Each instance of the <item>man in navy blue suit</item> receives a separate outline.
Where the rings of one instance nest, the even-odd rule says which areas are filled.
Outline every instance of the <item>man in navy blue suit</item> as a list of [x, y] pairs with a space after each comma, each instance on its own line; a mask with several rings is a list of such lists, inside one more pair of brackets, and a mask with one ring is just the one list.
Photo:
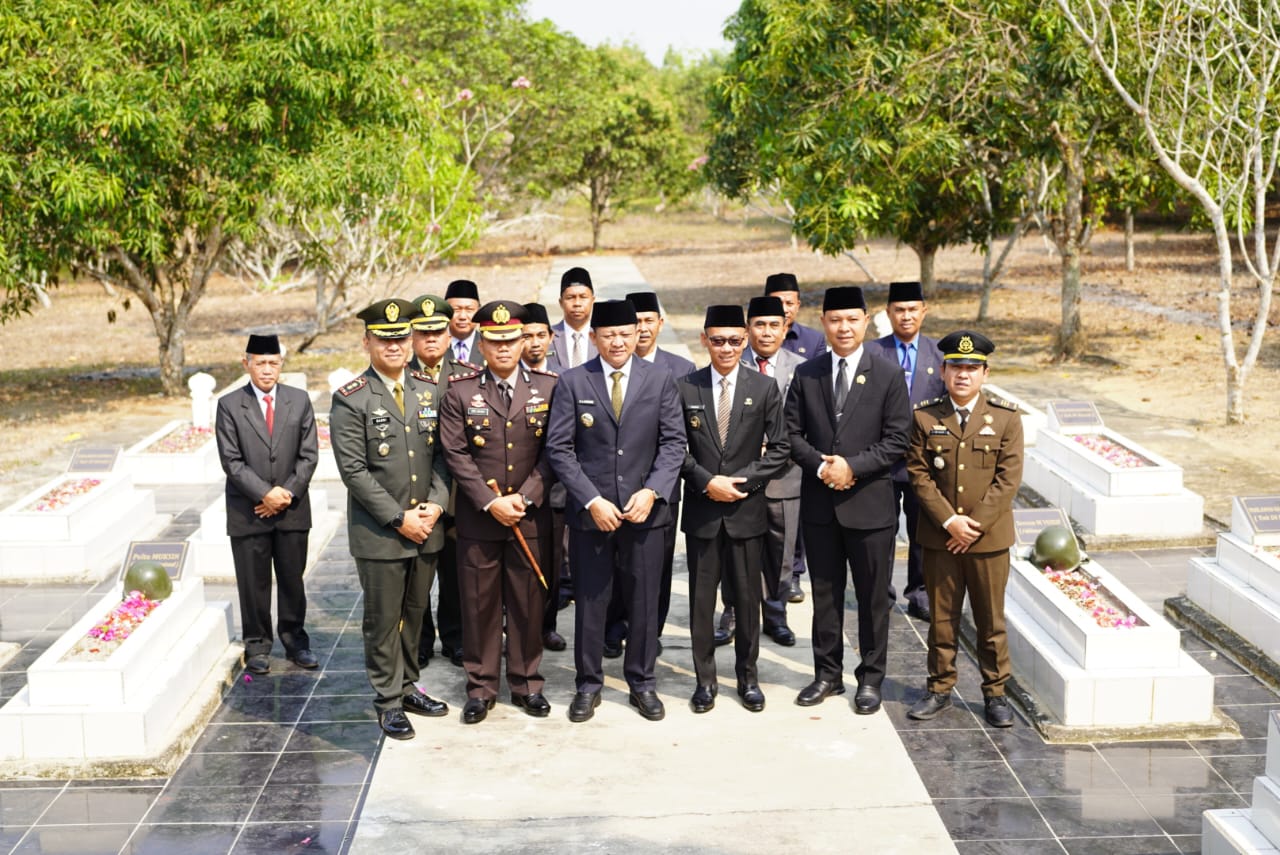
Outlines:
[[[895, 282], [890, 285], [887, 304], [887, 313], [893, 332], [869, 344], [871, 352], [891, 360], [901, 367], [912, 405], [944, 395], [946, 391], [941, 375], [942, 357], [936, 340], [922, 334], [921, 328], [928, 309], [920, 282]], [[923, 549], [917, 541], [915, 533], [920, 506], [910, 485], [904, 458], [893, 465], [892, 472], [896, 508], [899, 502], [906, 520], [909, 548], [906, 586], [904, 592], [908, 614], [925, 621], [931, 620], [931, 609], [923, 574]], [[890, 585], [891, 600], [896, 600], [896, 593]]]
[[656, 693], [658, 599], [666, 525], [671, 516], [668, 502], [685, 456], [685, 432], [675, 383], [667, 372], [633, 356], [638, 336], [635, 307], [625, 299], [596, 302], [591, 316], [592, 337], [600, 355], [560, 376], [551, 406], [547, 450], [553, 471], [566, 488], [566, 518], [570, 531], [570, 554], [575, 580], [575, 641], [576, 693], [568, 711], [571, 722], [590, 720], [600, 699], [606, 615], [613, 585], [621, 585], [630, 625], [623, 670], [630, 689], [629, 702], [649, 721], [663, 718], [666, 710]]
[[565, 369], [576, 367], [595, 357], [598, 353], [590, 335], [591, 318], [595, 298], [592, 280], [588, 271], [581, 267], [572, 267], [561, 276], [559, 304], [563, 314], [562, 320], [552, 327], [558, 360]]
[[826, 348], [826, 341], [821, 331], [804, 325], [796, 319], [801, 305], [800, 291], [798, 281], [793, 273], [777, 273], [767, 277], [764, 292], [766, 296], [772, 295], [780, 299], [783, 304], [787, 325], [787, 330], [784, 336], [783, 348], [797, 354], [807, 360], [821, 354]]
[[885, 595], [892, 572], [897, 515], [890, 470], [905, 455], [912, 413], [901, 369], [862, 347], [869, 318], [863, 293], [858, 287], [829, 288], [824, 296], [822, 321], [831, 350], [795, 369], [786, 405], [786, 426], [794, 460], [802, 469], [801, 517], [813, 594], [813, 650], [816, 679], [798, 694], [796, 704], [813, 706], [832, 694], [843, 694], [843, 614], [847, 580], [852, 576], [858, 612], [858, 644], [862, 658], [854, 673], [858, 683], [854, 704], [857, 714], [872, 714], [881, 707], [881, 686], [886, 670], [890, 603]]

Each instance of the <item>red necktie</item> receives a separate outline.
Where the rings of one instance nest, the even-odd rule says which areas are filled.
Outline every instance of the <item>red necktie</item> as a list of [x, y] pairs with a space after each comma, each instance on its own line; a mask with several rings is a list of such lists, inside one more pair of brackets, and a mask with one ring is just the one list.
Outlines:
[[274, 409], [272, 396], [268, 394], [263, 397], [266, 404], [265, 420], [269, 436], [273, 433], [274, 419]]
[[758, 366], [761, 373], [768, 376], [769, 372], [768, 370], [769, 362], [768, 358], [757, 357]]

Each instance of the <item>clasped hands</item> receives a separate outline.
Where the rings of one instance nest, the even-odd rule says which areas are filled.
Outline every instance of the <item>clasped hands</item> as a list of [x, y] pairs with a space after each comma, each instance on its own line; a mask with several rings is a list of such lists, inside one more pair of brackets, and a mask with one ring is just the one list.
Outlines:
[[971, 517], [964, 515], [956, 515], [949, 523], [946, 529], [951, 536], [946, 545], [947, 550], [954, 554], [960, 554], [966, 552], [970, 547], [982, 534], [981, 524]]
[[824, 463], [820, 468], [819, 478], [830, 488], [843, 491], [852, 488], [857, 480], [849, 466], [848, 461], [842, 456], [823, 454], [822, 459]]
[[640, 524], [646, 521], [656, 500], [656, 492], [649, 488], [641, 488], [631, 496], [622, 510], [602, 496], [593, 501], [588, 509], [597, 528], [602, 531], [611, 532], [616, 530], [625, 522]]
[[443, 508], [433, 503], [425, 503], [415, 508], [405, 511], [404, 522], [397, 530], [400, 534], [414, 542], [421, 544], [430, 536], [436, 524], [443, 514]]
[[291, 493], [281, 486], [273, 486], [262, 499], [260, 503], [254, 507], [254, 513], [259, 517], [265, 519], [273, 516], [285, 510], [291, 505], [293, 497]]

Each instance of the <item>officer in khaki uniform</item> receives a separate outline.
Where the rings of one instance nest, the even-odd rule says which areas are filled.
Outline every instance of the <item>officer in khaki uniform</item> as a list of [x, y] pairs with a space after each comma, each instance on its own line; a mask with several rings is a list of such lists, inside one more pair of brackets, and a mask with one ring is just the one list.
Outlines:
[[[488, 364], [485, 369], [452, 379], [442, 401], [440, 426], [442, 451], [455, 483], [458, 538], [458, 572], [463, 614], [463, 666], [467, 676], [467, 700], [462, 717], [465, 724], [482, 722], [497, 696], [503, 657], [504, 613], [506, 642], [506, 674], [513, 704], [533, 717], [546, 717], [551, 707], [542, 694], [544, 681], [540, 671], [546, 590], [528, 558], [540, 556], [540, 541], [551, 533], [549, 495], [552, 474], [544, 452], [547, 419], [556, 376], [522, 367], [524, 307], [518, 302], [504, 300], [487, 303], [475, 315], [478, 349]], [[525, 541], [521, 546], [516, 536], [517, 526]]]
[[394, 739], [411, 739], [415, 733], [404, 712], [435, 717], [447, 714], [447, 706], [417, 690], [417, 653], [423, 613], [429, 601], [430, 577], [421, 570], [420, 563], [433, 564], [444, 540], [442, 527], [438, 525], [447, 501], [446, 470], [437, 450], [438, 389], [424, 374], [405, 370], [410, 354], [410, 323], [416, 310], [411, 302], [391, 298], [373, 304], [357, 315], [366, 325], [363, 346], [370, 358], [370, 368], [333, 394], [330, 416], [332, 446], [348, 497], [349, 545], [364, 593], [363, 634], [366, 670], [376, 695], [374, 703], [382, 730]]
[[979, 333], [964, 330], [951, 333], [938, 343], [943, 356], [942, 376], [948, 394], [922, 402], [915, 407], [910, 445], [907, 454], [907, 470], [922, 511], [915, 534], [924, 551], [922, 570], [933, 613], [929, 634], [927, 695], [909, 709], [909, 718], [928, 721], [951, 704], [951, 690], [956, 681], [957, 634], [966, 590], [970, 599], [975, 623], [986, 721], [997, 728], [1013, 725], [1013, 713], [1003, 694], [1010, 672], [1004, 614], [1005, 591], [1010, 565], [1009, 549], [1015, 542], [1012, 504], [1021, 482], [1023, 458], [1023, 431], [1016, 405], [1002, 399], [981, 394], [994, 344]]

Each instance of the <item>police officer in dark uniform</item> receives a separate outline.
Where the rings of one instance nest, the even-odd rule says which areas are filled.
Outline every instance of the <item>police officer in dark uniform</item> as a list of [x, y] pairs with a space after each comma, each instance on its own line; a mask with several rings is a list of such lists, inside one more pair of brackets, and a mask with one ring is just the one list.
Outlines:
[[[419, 665], [425, 667], [433, 654], [437, 625], [439, 630], [442, 655], [460, 668], [462, 661], [462, 630], [460, 596], [458, 592], [456, 562], [457, 540], [452, 511], [454, 501], [451, 489], [450, 501], [442, 524], [445, 534], [444, 545], [440, 551], [435, 569], [429, 572], [429, 578], [438, 578], [437, 613], [434, 621], [429, 606], [424, 613], [418, 656]], [[444, 299], [434, 295], [421, 295], [412, 301], [418, 311], [412, 321], [414, 354], [407, 367], [427, 375], [443, 392], [450, 377], [474, 373], [482, 366], [458, 360], [450, 346], [449, 324], [454, 310]]]
[[420, 569], [421, 561], [434, 562], [444, 540], [440, 522], [447, 499], [446, 470], [437, 450], [438, 389], [421, 373], [405, 371], [410, 353], [410, 322], [417, 309], [404, 299], [387, 299], [371, 305], [357, 315], [366, 324], [363, 346], [371, 359], [368, 370], [333, 394], [330, 414], [332, 447], [348, 497], [348, 535], [364, 595], [363, 634], [366, 670], [373, 688], [380, 726], [389, 737], [409, 740], [415, 733], [404, 712], [430, 716], [446, 715], [448, 707], [417, 689], [417, 655], [423, 612], [429, 600], [430, 580]]
[[924, 576], [934, 616], [929, 630], [928, 693], [907, 712], [910, 718], [927, 721], [951, 705], [951, 690], [955, 683], [958, 627], [967, 590], [974, 617], [986, 721], [997, 728], [1013, 725], [1013, 713], [1003, 694], [1010, 670], [1004, 615], [1004, 599], [1010, 564], [1009, 550], [1015, 539], [1012, 504], [1021, 483], [1024, 433], [1016, 405], [1002, 399], [981, 394], [994, 344], [979, 333], [961, 330], [944, 337], [938, 344], [943, 355], [942, 375], [948, 394], [916, 405], [906, 466], [921, 509], [915, 536], [924, 549]]
[[556, 376], [521, 367], [524, 307], [515, 301], [490, 301], [477, 312], [478, 346], [488, 368], [452, 379], [443, 399], [440, 430], [444, 457], [455, 479], [460, 591], [463, 605], [464, 657], [468, 696], [462, 720], [470, 725], [484, 720], [498, 693], [505, 613], [507, 679], [513, 703], [533, 717], [545, 717], [551, 708], [542, 693], [544, 680], [539, 671], [546, 589], [530, 559], [538, 560], [540, 540], [550, 535], [549, 487], [553, 477], [544, 452], [546, 427]]

